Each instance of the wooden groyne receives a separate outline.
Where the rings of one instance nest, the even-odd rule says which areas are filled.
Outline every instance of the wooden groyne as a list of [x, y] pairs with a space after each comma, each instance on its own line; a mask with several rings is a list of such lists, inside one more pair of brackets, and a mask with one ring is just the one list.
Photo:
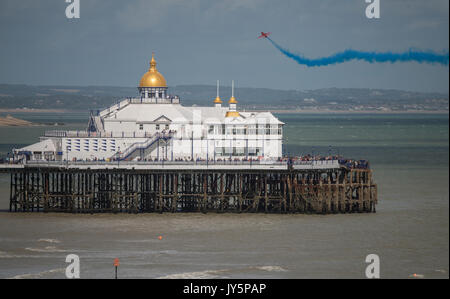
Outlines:
[[248, 212], [283, 213], [335, 213], [374, 212], [377, 201], [377, 186], [373, 181], [371, 169], [348, 169], [344, 168], [326, 169], [249, 170], [243, 169], [203, 169], [153, 170], [119, 169], [83, 169], [40, 167], [27, 167], [20, 169], [10, 169], [10, 212], [21, 212], [116, 213], [120, 212], [133, 213], [158, 212], [231, 212], [244, 213]]

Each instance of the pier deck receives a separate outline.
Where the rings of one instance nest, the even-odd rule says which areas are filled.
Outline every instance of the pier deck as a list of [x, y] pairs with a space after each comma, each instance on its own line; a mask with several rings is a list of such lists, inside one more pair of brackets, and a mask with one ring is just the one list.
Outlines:
[[[153, 170], [165, 169], [166, 170], [183, 170], [187, 169], [192, 170], [242, 170], [246, 169], [257, 170], [269, 170], [273, 169], [280, 170], [288, 170], [289, 166], [287, 162], [269, 161], [255, 161], [257, 162], [241, 161], [200, 161], [196, 162], [172, 161], [145, 162], [133, 161], [104, 162], [100, 161], [92, 162], [87, 162], [83, 161], [77, 162], [34, 161], [24, 164], [0, 164], [0, 171], [6, 172], [10, 169], [41, 168], [72, 169], [88, 169], [97, 170], [120, 169]], [[315, 161], [305, 161], [297, 162], [291, 165], [293, 169], [337, 169], [341, 167], [337, 160], [319, 160]]]
[[156, 212], [230, 212], [301, 213], [333, 213], [374, 212], [377, 201], [377, 186], [373, 181], [371, 169], [347, 169], [332, 161], [307, 161], [312, 163], [289, 165], [283, 161], [269, 164], [259, 163], [248, 164], [244, 163], [178, 163], [160, 162], [144, 163], [134, 162], [106, 163], [90, 162], [78, 163], [36, 163], [21, 165], [1, 165], [0, 171], [10, 173], [11, 178], [10, 193], [10, 212], [62, 212], [81, 213], [122, 212], [133, 213]]

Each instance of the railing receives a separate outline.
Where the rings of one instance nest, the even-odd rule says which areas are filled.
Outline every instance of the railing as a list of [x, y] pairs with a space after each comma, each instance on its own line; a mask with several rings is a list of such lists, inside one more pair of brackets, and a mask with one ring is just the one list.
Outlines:
[[322, 165], [339, 165], [339, 161], [337, 160], [311, 160], [305, 161], [297, 160], [292, 162], [293, 165], [313, 165], [317, 166]]
[[110, 113], [114, 112], [126, 106], [130, 103], [132, 99], [131, 98], [127, 98], [124, 100], [120, 101], [120, 102], [105, 109], [100, 112], [98, 116], [103, 117]]
[[288, 164], [286, 162], [274, 161], [227, 161], [224, 160], [220, 161], [219, 160], [213, 161], [214, 160], [206, 161], [205, 160], [199, 161], [162, 161], [164, 160], [156, 161], [135, 161], [137, 160], [129, 161], [107, 161], [103, 160], [93, 161], [54, 161], [35, 160], [29, 161], [23, 164], [30, 165], [47, 165], [51, 166], [66, 165], [84, 165], [88, 166], [99, 165], [126, 165], [130, 166], [137, 165], [178, 165], [182, 166], [203, 165], [227, 165], [234, 166], [245, 165], [249, 166], [254, 165], [266, 165], [281, 166], [285, 166]]
[[94, 116], [94, 121], [96, 128], [97, 131], [100, 132], [104, 131], [104, 126], [102, 118], [98, 116]]
[[103, 117], [111, 113], [119, 110], [125, 107], [131, 103], [139, 104], [140, 103], [154, 103], [175, 104], [179, 104], [181, 99], [177, 96], [169, 96], [165, 98], [132, 98], [130, 97], [123, 100], [107, 108], [102, 110], [97, 113], [98, 116]]
[[148, 138], [153, 135], [149, 132], [100, 132], [78, 131], [66, 131], [53, 130], [45, 132], [44, 137], [54, 137], [87, 138]]
[[[283, 161], [267, 159], [265, 160], [206, 160], [183, 161], [166, 161], [162, 160], [156, 161], [140, 161], [136, 160], [130, 161], [114, 161], [112, 160], [108, 161], [104, 160], [90, 161], [50, 161], [38, 160], [28, 161], [24, 164], [31, 165], [58, 165], [62, 164], [73, 165], [108, 165], [121, 163], [119, 165], [183, 165], [187, 166], [192, 165], [246, 165], [250, 166], [253, 165], [269, 165], [278, 166], [289, 165], [288, 161]], [[303, 163], [293, 165], [316, 166], [334, 166], [339, 165], [338, 160], [331, 160], [327, 161], [302, 161]]]
[[130, 103], [139, 104], [145, 103], [156, 104], [180, 104], [179, 97], [175, 96], [169, 96], [171, 97], [161, 98], [132, 98], [130, 99]]
[[112, 158], [125, 159], [138, 149], [146, 149], [159, 139], [165, 139], [172, 138], [175, 132], [165, 133], [161, 133], [157, 132], [156, 134], [149, 139], [145, 141], [141, 142], [136, 142], [134, 143], [124, 151], [125, 152], [115, 154]]

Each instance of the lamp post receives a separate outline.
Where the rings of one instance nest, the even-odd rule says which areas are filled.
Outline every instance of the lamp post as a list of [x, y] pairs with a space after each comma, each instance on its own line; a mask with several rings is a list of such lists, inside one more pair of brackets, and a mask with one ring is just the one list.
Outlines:
[[118, 158], [117, 159], [118, 163], [118, 167], [119, 167], [120, 159], [121, 152], [120, 151], [120, 146], [118, 146], [118, 156], [117, 154]]

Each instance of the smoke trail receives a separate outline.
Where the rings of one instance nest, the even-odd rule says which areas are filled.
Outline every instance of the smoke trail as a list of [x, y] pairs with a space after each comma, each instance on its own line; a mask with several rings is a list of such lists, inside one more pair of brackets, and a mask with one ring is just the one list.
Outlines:
[[349, 49], [332, 55], [331, 56], [314, 59], [306, 58], [299, 54], [295, 54], [277, 44], [271, 38], [267, 37], [268, 40], [282, 53], [289, 58], [295, 60], [298, 64], [305, 65], [309, 67], [322, 66], [346, 62], [352, 60], [362, 60], [370, 63], [379, 62], [391, 62], [389, 63], [415, 61], [421, 63], [425, 63], [447, 65], [449, 64], [449, 52], [443, 53], [441, 54], [430, 51], [411, 50], [402, 53], [382, 52], [381, 53], [375, 52], [366, 52]]

